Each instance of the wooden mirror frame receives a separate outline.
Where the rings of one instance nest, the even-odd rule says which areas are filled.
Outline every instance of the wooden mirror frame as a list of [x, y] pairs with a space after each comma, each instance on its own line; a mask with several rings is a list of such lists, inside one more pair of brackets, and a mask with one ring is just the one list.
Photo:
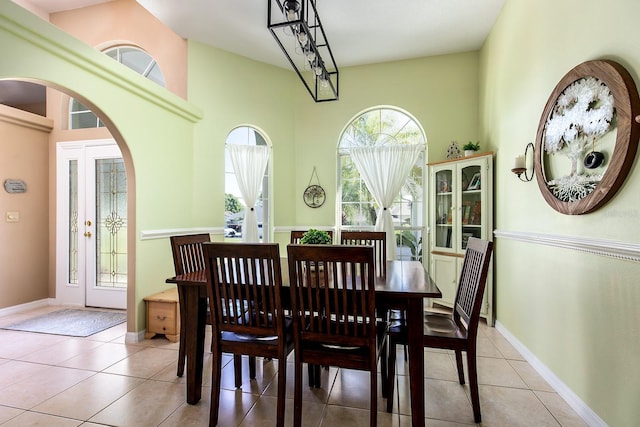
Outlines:
[[[622, 65], [610, 60], [594, 60], [580, 64], [568, 72], [558, 83], [551, 94], [543, 111], [537, 130], [534, 161], [534, 168], [540, 190], [547, 203], [558, 212], [569, 215], [578, 215], [592, 212], [599, 208], [609, 201], [621, 187], [629, 172], [633, 163], [637, 149], [640, 136], [640, 100], [637, 89], [632, 77]], [[605, 83], [613, 95], [617, 121], [616, 138], [614, 150], [609, 159], [607, 168], [601, 180], [590, 194], [575, 202], [567, 202], [557, 199], [547, 184], [547, 180], [544, 171], [544, 158], [545, 154], [543, 141], [546, 122], [559, 97], [569, 85], [578, 80], [586, 77], [594, 77]]]

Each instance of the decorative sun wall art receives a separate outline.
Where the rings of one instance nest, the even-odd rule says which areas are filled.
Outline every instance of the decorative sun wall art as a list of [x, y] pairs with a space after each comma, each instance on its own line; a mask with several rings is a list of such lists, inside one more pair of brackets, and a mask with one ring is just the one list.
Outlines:
[[585, 214], [594, 211], [610, 200], [622, 185], [632, 165], [637, 149], [640, 132], [640, 124], [637, 120], [640, 116], [640, 99], [633, 79], [623, 66], [613, 61], [605, 60], [583, 62], [567, 73], [555, 87], [543, 111], [537, 131], [534, 164], [538, 185], [547, 203], [558, 212], [571, 215]]

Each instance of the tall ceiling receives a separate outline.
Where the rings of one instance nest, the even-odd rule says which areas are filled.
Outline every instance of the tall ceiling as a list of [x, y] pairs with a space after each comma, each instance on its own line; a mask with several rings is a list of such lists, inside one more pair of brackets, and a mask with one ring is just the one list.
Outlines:
[[[505, 0], [316, 0], [317, 10], [337, 64], [337, 68], [476, 50], [480, 49], [500, 12]], [[181, 37], [208, 44], [252, 59], [287, 68], [288, 63], [267, 28], [267, 0], [136, 0]], [[31, 3], [44, 12], [51, 13], [83, 7], [105, 2], [104, 0], [20, 0]], [[6, 103], [7, 92], [0, 84], [0, 103]]]

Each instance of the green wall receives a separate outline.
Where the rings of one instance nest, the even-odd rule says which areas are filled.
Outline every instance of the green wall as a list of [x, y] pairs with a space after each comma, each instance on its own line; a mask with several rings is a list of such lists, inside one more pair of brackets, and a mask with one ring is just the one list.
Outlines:
[[[230, 130], [241, 124], [250, 124], [263, 129], [273, 146], [273, 225], [282, 231], [273, 237], [280, 243], [288, 243], [288, 228], [297, 226], [333, 226], [335, 222], [335, 191], [337, 183], [337, 145], [341, 132], [354, 117], [367, 108], [383, 105], [399, 107], [411, 114], [422, 124], [428, 138], [428, 159], [437, 161], [446, 157], [446, 149], [452, 140], [463, 142], [478, 137], [478, 53], [474, 52], [359, 67], [340, 69], [340, 99], [336, 102], [314, 103], [293, 71], [263, 64], [195, 42], [189, 42], [189, 101], [203, 110], [204, 118], [196, 127], [194, 143], [194, 185], [199, 195], [195, 205], [203, 207], [197, 214], [203, 224], [213, 219], [216, 226], [223, 226], [224, 142]], [[315, 165], [321, 183], [327, 192], [327, 200], [321, 208], [311, 209], [303, 203], [302, 194], [310, 179]]]
[[626, 67], [637, 83], [640, 70], [639, 27], [640, 3], [636, 0], [614, 0], [605, 4], [597, 0], [542, 0], [538, 1], [508, 0], [480, 55], [480, 137], [498, 148], [495, 166], [495, 222], [498, 233], [517, 235], [517, 239], [497, 238], [495, 253], [495, 285], [497, 320], [547, 367], [603, 420], [611, 426], [635, 426], [640, 416], [638, 384], [640, 380], [640, 289], [637, 282], [640, 272], [640, 263], [545, 244], [535, 237], [538, 233], [560, 240], [590, 239], [635, 247], [640, 237], [638, 195], [640, 191], [640, 172], [636, 161], [623, 187], [609, 203], [594, 213], [580, 216], [561, 215], [546, 204], [535, 182], [522, 183], [510, 171], [514, 156], [523, 153], [527, 142], [534, 142], [537, 128], [544, 105], [556, 84], [571, 68], [587, 60], [600, 59], [616, 60]]

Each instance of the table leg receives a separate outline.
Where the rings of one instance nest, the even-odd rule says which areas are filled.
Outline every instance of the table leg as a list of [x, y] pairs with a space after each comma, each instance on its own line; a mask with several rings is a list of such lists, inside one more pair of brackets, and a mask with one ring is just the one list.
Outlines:
[[193, 286], [184, 286], [185, 304], [187, 313], [195, 313], [196, 315], [186, 315], [186, 325], [185, 329], [186, 335], [187, 381], [187, 403], [192, 404], [197, 404], [201, 397], [203, 365], [204, 349], [204, 341], [206, 321], [207, 299], [199, 296], [199, 287]]
[[424, 358], [423, 335], [423, 299], [412, 298], [408, 300], [407, 309], [407, 323], [409, 362], [409, 372], [411, 403], [412, 427], [424, 427], [425, 423], [424, 398]]

